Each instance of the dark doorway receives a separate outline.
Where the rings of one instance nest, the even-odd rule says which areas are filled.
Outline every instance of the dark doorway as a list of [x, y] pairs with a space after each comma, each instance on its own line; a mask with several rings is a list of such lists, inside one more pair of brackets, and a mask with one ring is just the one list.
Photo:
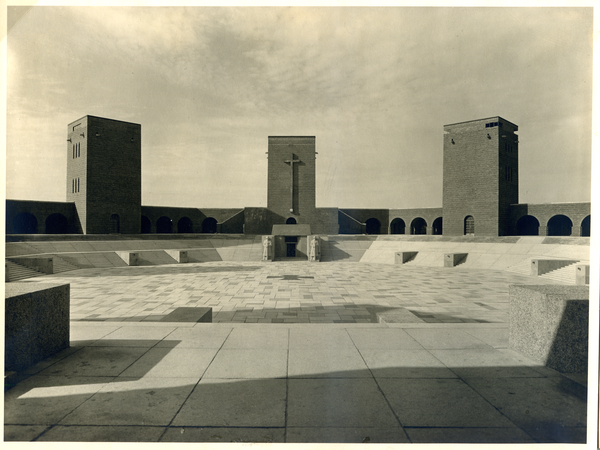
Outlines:
[[217, 230], [217, 220], [211, 217], [207, 217], [202, 223], [202, 233], [216, 234]]
[[443, 235], [442, 222], [443, 221], [442, 217], [437, 217], [434, 221], [432, 225], [432, 234], [435, 235]]
[[538, 219], [533, 216], [529, 215], [523, 215], [517, 222], [517, 236], [535, 236], [539, 235], [539, 223]]
[[110, 233], [112, 234], [116, 234], [120, 233], [120, 218], [118, 214], [112, 214], [110, 218]]
[[66, 234], [68, 231], [68, 222], [67, 218], [63, 215], [59, 213], [54, 213], [47, 217], [45, 224], [45, 229], [46, 234]]
[[291, 217], [286, 220], [286, 224], [297, 224], [297, 222], [295, 218]]
[[32, 214], [28, 212], [23, 212], [15, 216], [13, 220], [13, 228], [12, 232], [15, 234], [37, 234], [37, 225], [38, 225], [36, 217]]
[[551, 218], [548, 222], [547, 229], [547, 236], [571, 236], [572, 232], [572, 221], [567, 216], [561, 215], [556, 215]]
[[296, 257], [296, 248], [298, 240], [298, 237], [292, 236], [287, 236], [285, 237], [286, 249], [286, 256], [289, 257]]
[[157, 220], [156, 229], [157, 227], [157, 233], [172, 233], [173, 231], [173, 225], [172, 221], [169, 217], [163, 216]]
[[390, 229], [391, 234], [405, 234], [405, 232], [406, 226], [404, 221], [400, 218], [396, 218], [391, 222]]
[[141, 218], [141, 233], [142, 233], [146, 234], [151, 233], [151, 223], [150, 219], [146, 216], [142, 215]]
[[366, 221], [366, 234], [376, 234], [374, 235], [380, 234], [381, 225], [378, 219], [374, 218], [371, 218]]
[[591, 217], [589, 214], [588, 216], [584, 218], [581, 224], [581, 236], [584, 237], [590, 237], [591, 235]]
[[411, 223], [411, 234], [416, 235], [423, 235], [427, 233], [427, 225], [426, 221], [422, 218], [419, 217], [414, 219]]
[[177, 228], [177, 232], [180, 233], [192, 233], [193, 231], [193, 224], [191, 219], [187, 217], [183, 217], [178, 221]]

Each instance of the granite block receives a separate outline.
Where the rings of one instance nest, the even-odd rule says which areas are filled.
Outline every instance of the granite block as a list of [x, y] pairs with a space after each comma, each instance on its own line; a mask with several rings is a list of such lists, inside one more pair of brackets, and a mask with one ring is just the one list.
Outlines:
[[5, 284], [5, 371], [20, 371], [36, 363], [61, 350], [69, 347], [70, 330], [69, 326], [70, 312], [70, 284], [26, 283], [13, 282]]
[[514, 285], [509, 287], [510, 306], [509, 317], [509, 347], [551, 368], [564, 373], [576, 373], [587, 372], [589, 320], [589, 289], [585, 286], [565, 286], [553, 285], [531, 286]]

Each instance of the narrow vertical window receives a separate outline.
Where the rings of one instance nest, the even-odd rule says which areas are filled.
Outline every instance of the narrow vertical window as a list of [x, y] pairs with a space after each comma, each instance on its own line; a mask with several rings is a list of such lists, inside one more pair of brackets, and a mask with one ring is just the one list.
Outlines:
[[76, 192], [74, 190], [74, 179], [72, 179], [72, 193]]
[[464, 220], [464, 234], [467, 235], [474, 235], [474, 218], [471, 216], [467, 216]]

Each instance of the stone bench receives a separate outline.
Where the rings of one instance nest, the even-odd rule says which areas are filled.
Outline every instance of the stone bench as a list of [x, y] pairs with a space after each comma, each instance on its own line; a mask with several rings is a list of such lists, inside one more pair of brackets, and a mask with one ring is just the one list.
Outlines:
[[509, 289], [510, 304], [509, 317], [509, 348], [517, 351], [560, 372], [567, 373], [580, 373], [587, 372], [588, 362], [589, 308], [589, 288], [584, 286], [545, 285], [537, 286], [511, 285]]
[[444, 267], [454, 267], [460, 264], [465, 261], [468, 255], [468, 253], [446, 253], [444, 256]]
[[5, 371], [21, 371], [61, 350], [69, 347], [70, 343], [70, 284], [24, 283], [5, 283]]
[[403, 252], [396, 252], [395, 255], [395, 264], [404, 264], [412, 260], [417, 256], [418, 252], [416, 251], [405, 251]]

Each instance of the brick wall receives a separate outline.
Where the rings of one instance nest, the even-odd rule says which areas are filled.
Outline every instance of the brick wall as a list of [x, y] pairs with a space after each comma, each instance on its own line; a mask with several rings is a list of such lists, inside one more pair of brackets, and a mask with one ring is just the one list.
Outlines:
[[586, 202], [580, 203], [557, 203], [535, 204], [519, 204], [511, 205], [509, 222], [514, 234], [517, 234], [517, 226], [519, 219], [525, 216], [533, 216], [539, 223], [540, 228], [539, 235], [546, 235], [547, 231], [548, 223], [552, 217], [559, 215], [563, 215], [569, 218], [572, 223], [572, 236], [580, 236], [582, 223], [585, 218], [591, 214], [591, 203]]
[[[34, 226], [33, 230], [28, 230], [27, 233], [38, 234], [42, 234], [46, 233], [46, 222], [51, 215], [58, 214], [64, 217], [67, 224], [66, 233], [71, 234], [78, 234], [82, 232], [76, 208], [74, 203], [62, 202], [31, 201], [21, 200], [6, 200], [6, 226], [5, 230], [6, 234], [21, 234], [25, 233], [22, 226], [31, 223], [29, 215], [33, 216], [33, 222]], [[19, 228], [19, 224], [21, 224], [21, 229]]]
[[436, 219], [442, 218], [442, 208], [414, 208], [412, 209], [391, 209], [389, 212], [389, 221], [388, 225], [390, 228], [390, 233], [395, 235], [392, 225], [398, 219], [404, 222], [405, 232], [399, 234], [411, 234], [411, 226], [415, 220], [422, 219], [426, 222], [427, 230], [427, 234], [433, 234], [433, 226]]
[[[67, 156], [67, 200], [75, 202], [84, 234], [107, 234], [112, 232], [111, 217], [114, 213], [119, 216], [120, 233], [140, 233], [141, 213], [141, 125], [91, 116], [86, 116], [68, 125]], [[79, 192], [73, 192], [73, 179], [79, 179]], [[73, 157], [72, 145], [80, 145], [77, 157]]]
[[[386, 209], [350, 209], [344, 208], [339, 210], [362, 224], [367, 224], [367, 221], [375, 219], [380, 225], [379, 233], [370, 233], [370, 230], [365, 226], [362, 232], [369, 234], [388, 234], [389, 214], [390, 210]], [[357, 234], [356, 223], [354, 223], [346, 217], [340, 216], [340, 234]]]
[[[466, 216], [473, 216], [475, 223], [475, 234], [485, 236], [497, 236], [507, 232], [503, 224], [507, 222], [509, 204], [518, 202], [518, 171], [516, 166], [518, 161], [518, 153], [514, 143], [514, 155], [505, 154], [504, 143], [517, 141], [517, 136], [513, 133], [517, 130], [517, 126], [497, 116], [494, 117], [444, 126], [443, 211], [443, 235], [464, 235], [464, 220]], [[504, 180], [505, 168], [509, 163], [514, 166], [515, 171], [511, 182]], [[485, 127], [490, 123], [496, 123], [491, 127]]]
[[[300, 224], [311, 224], [315, 215], [315, 160], [316, 156], [315, 147], [315, 137], [307, 136], [269, 136], [268, 141], [268, 169], [267, 192], [267, 208], [284, 221], [275, 223], [285, 223], [288, 218], [292, 217]], [[292, 164], [284, 162], [293, 159], [301, 162], [293, 164], [293, 191], [292, 188]]]

